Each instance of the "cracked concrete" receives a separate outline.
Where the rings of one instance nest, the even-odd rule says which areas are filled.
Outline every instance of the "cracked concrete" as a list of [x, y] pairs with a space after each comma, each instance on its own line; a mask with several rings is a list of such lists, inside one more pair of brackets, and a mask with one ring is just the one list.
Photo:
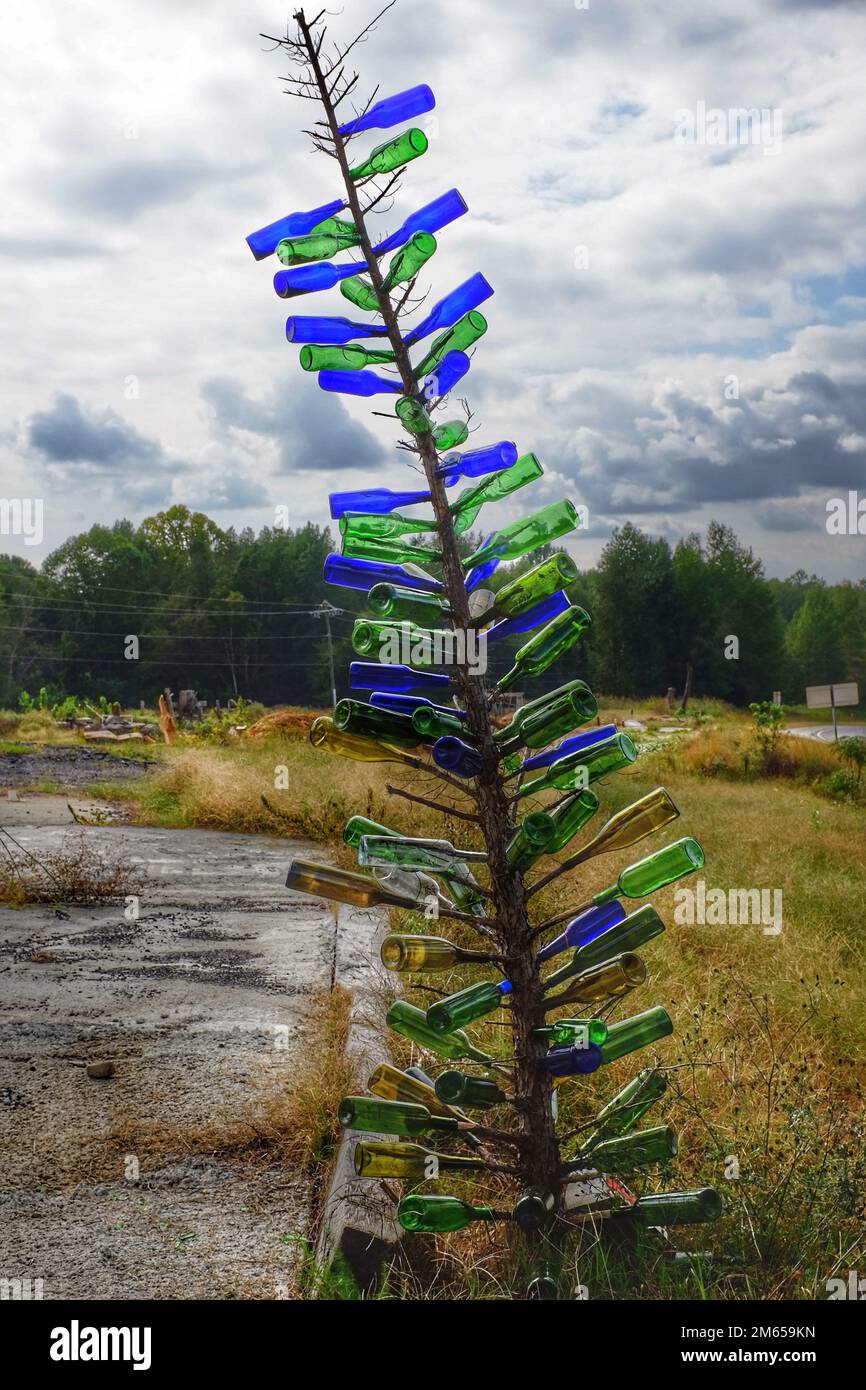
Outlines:
[[[283, 880], [292, 854], [323, 858], [320, 847], [255, 836], [142, 828], [74, 828], [71, 834], [98, 837], [98, 848], [122, 851], [148, 875], [136, 921], [126, 921], [123, 907], [0, 909], [0, 1134], [5, 1154], [0, 1182], [0, 1276], [43, 1279], [44, 1298], [274, 1298], [295, 1296], [296, 1234], [309, 1232], [309, 1193], [305, 1177], [251, 1158], [250, 1104], [289, 1087], [303, 1047], [311, 993], [332, 987], [339, 921], [331, 904], [286, 890]], [[14, 831], [22, 846], [35, 854], [60, 847], [68, 828], [25, 824]], [[116, 1074], [109, 1080], [88, 1079], [88, 1062], [113, 1061]], [[352, 920], [353, 950], [369, 951]]]

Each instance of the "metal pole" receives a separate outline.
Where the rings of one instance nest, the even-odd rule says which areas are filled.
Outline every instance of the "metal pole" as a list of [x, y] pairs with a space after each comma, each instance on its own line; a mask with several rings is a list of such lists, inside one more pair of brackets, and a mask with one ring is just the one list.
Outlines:
[[831, 703], [834, 734], [834, 741], [838, 743], [838, 737], [837, 716], [835, 698], [835, 688], [832, 683], [830, 687], [831, 699]]
[[336, 707], [337, 701], [335, 675], [334, 658], [332, 637], [330, 615], [330, 611], [326, 610], [325, 615], [329, 660], [332, 701], [332, 708]]

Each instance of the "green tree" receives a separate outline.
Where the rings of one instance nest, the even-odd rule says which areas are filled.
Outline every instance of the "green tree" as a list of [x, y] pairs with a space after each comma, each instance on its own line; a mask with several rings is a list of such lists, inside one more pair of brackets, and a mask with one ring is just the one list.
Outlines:
[[788, 627], [786, 638], [790, 675], [797, 703], [803, 701], [805, 686], [843, 680], [846, 676], [846, 659], [841, 627], [832, 595], [825, 587], [811, 589], [804, 603]]

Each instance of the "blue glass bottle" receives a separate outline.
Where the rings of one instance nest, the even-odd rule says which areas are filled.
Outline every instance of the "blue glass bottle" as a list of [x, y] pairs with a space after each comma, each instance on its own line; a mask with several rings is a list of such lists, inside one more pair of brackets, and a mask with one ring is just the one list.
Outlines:
[[295, 212], [248, 235], [246, 240], [256, 260], [260, 260], [274, 253], [277, 245], [280, 240], [309, 234], [323, 221], [341, 211], [345, 205], [344, 199], [337, 199], [331, 202], [306, 212]]
[[415, 564], [403, 565], [382, 560], [374, 560], [331, 554], [326, 557], [324, 564], [324, 578], [327, 583], [353, 589], [363, 590], [366, 594], [376, 582], [389, 582], [417, 590], [437, 593], [443, 591], [443, 584]]
[[481, 766], [481, 756], [478, 750], [465, 743], [454, 735], [446, 735], [436, 741], [432, 749], [433, 760], [437, 767], [453, 773], [459, 777], [468, 779], [477, 775]]
[[448, 394], [453, 387], [469, 372], [471, 360], [465, 352], [456, 349], [447, 353], [440, 363], [425, 379], [423, 385], [423, 393], [427, 400], [432, 401]]
[[455, 187], [414, 212], [407, 218], [399, 229], [377, 245], [374, 249], [376, 256], [381, 255], [401, 247], [418, 231], [434, 233], [463, 215], [468, 211], [468, 205]]
[[521, 614], [509, 619], [503, 619], [486, 630], [486, 636], [488, 640], [514, 635], [528, 631], [548, 621], [569, 607], [569, 601], [563, 590], [549, 596]]
[[349, 668], [349, 685], [352, 690], [373, 690], [403, 693], [415, 689], [435, 689], [444, 694], [450, 685], [450, 678], [446, 675], [414, 669], [404, 665], [360, 662], [351, 662]]
[[436, 304], [430, 312], [404, 339], [405, 345], [410, 346], [438, 329], [452, 326], [457, 320], [470, 310], [475, 308], [494, 293], [493, 289], [482, 273], [477, 272]]
[[323, 370], [318, 372], [318, 385], [325, 391], [368, 397], [378, 394], [403, 394], [403, 384], [397, 379], [383, 377], [369, 370], [352, 371], [340, 370]]
[[339, 266], [327, 261], [280, 270], [274, 274], [273, 281], [275, 293], [282, 298], [289, 298], [304, 294], [333, 288], [343, 279], [367, 270], [366, 262], [347, 262]]
[[552, 748], [528, 758], [521, 765], [521, 772], [549, 766], [560, 758], [569, 753], [579, 751], [596, 743], [612, 737], [617, 733], [617, 725], [609, 724], [570, 736]]
[[[465, 579], [465, 588], [469, 594], [483, 584], [498, 567], [500, 561], [499, 557], [494, 557], [469, 572]], [[484, 546], [488, 545], [496, 533], [491, 533], [483, 542]]]
[[437, 470], [438, 475], [443, 478], [446, 487], [450, 487], [462, 477], [476, 477], [510, 468], [517, 460], [518, 454], [516, 445], [509, 441], [501, 441], [493, 445], [459, 454], [451, 454], [441, 461]]
[[614, 900], [600, 907], [592, 905], [577, 914], [559, 935], [540, 949], [536, 955], [536, 960], [539, 964], [570, 948], [577, 948], [591, 941], [619, 923], [625, 920], [626, 914], [625, 909], [619, 901]]
[[333, 519], [337, 520], [346, 512], [372, 513], [377, 514], [387, 513], [397, 508], [430, 501], [431, 496], [430, 492], [397, 492], [383, 488], [376, 488], [329, 494], [330, 514]]
[[553, 1048], [542, 1058], [540, 1063], [551, 1076], [587, 1075], [593, 1072], [602, 1065], [602, 1050], [596, 1044], [590, 1043], [585, 1046], [576, 1045]]
[[356, 338], [385, 335], [387, 331], [384, 325], [357, 323], [343, 317], [290, 316], [286, 322], [286, 336], [288, 341], [296, 343], [333, 344], [345, 344]]
[[411, 715], [418, 707], [423, 706], [431, 709], [437, 713], [444, 714], [464, 720], [468, 717], [467, 712], [448, 705], [439, 705], [424, 697], [386, 691], [374, 691], [369, 698], [369, 703], [374, 706], [389, 709], [399, 713], [406, 713]]
[[371, 129], [383, 129], [392, 127], [417, 115], [426, 113], [435, 107], [435, 97], [430, 87], [425, 84], [420, 84], [390, 97], [379, 100], [364, 113], [340, 126], [339, 133], [345, 136], [356, 134]]

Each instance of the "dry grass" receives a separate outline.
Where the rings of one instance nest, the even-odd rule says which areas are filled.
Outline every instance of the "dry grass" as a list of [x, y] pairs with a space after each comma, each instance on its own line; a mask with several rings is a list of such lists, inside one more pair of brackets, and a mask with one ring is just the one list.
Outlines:
[[30, 903], [49, 903], [87, 905], [122, 903], [128, 895], [141, 894], [144, 880], [140, 869], [124, 854], [105, 855], [87, 836], [68, 834], [61, 849], [36, 857], [25, 851], [4, 831], [0, 859], [0, 904], [17, 907]]

